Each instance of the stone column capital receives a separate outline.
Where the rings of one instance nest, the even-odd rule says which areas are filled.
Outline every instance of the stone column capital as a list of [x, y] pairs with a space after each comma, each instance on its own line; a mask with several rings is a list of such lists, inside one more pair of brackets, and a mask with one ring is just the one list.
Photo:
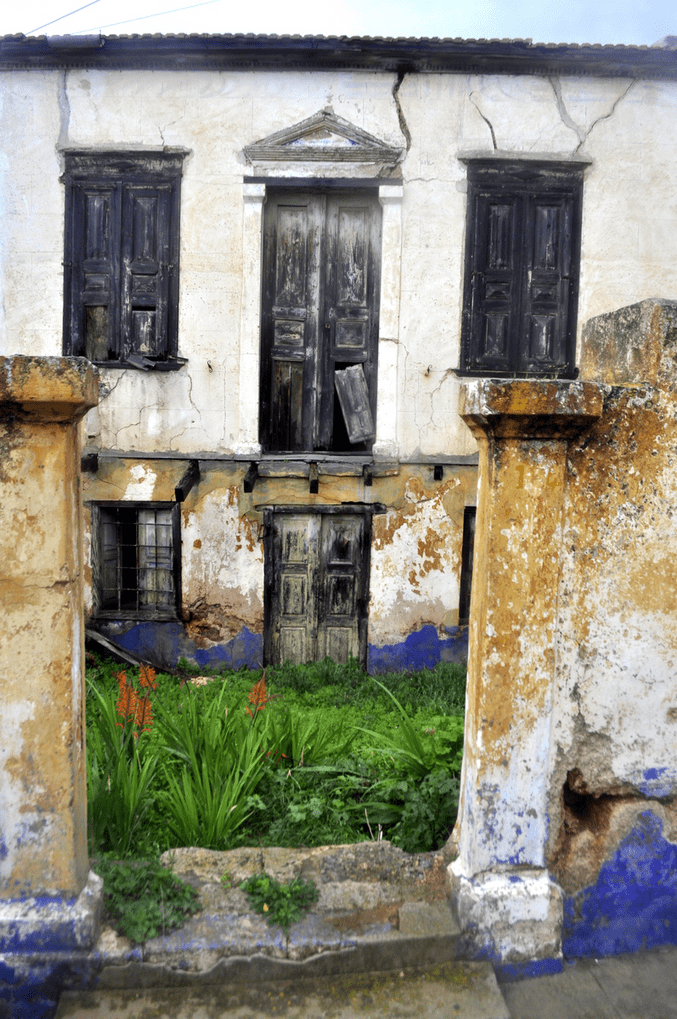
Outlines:
[[15, 355], [0, 358], [0, 404], [19, 406], [25, 418], [47, 422], [76, 422], [90, 409], [97, 405], [99, 400], [98, 371], [85, 357], [38, 357]]
[[464, 380], [461, 384], [458, 412], [476, 437], [531, 439], [569, 439], [579, 434], [603, 414], [604, 386], [590, 382], [546, 379], [510, 379], [481, 378]]

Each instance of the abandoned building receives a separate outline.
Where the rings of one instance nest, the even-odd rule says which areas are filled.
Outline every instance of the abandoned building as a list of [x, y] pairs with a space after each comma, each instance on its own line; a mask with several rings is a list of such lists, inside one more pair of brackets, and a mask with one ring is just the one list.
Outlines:
[[465, 657], [477, 467], [476, 442], [456, 411], [463, 376], [575, 378], [580, 362], [580, 325], [593, 316], [650, 296], [672, 294], [674, 261], [671, 204], [674, 51], [658, 48], [537, 47], [515, 44], [204, 38], [16, 38], [2, 42], [4, 170], [4, 350], [8, 353], [85, 356], [100, 368], [100, 403], [83, 425], [91, 626], [134, 653], [171, 665], [183, 655], [205, 667], [357, 655], [373, 671]]
[[[4, 408], [39, 403], [44, 421], [71, 404], [80, 422], [85, 535], [82, 579], [87, 625], [124, 649], [169, 666], [183, 656], [204, 667], [356, 656], [373, 672], [468, 657], [469, 677], [462, 796], [451, 881], [468, 951], [507, 963], [554, 966], [566, 955], [604, 954], [677, 940], [677, 780], [675, 458], [677, 447], [677, 39], [651, 47], [540, 45], [524, 42], [219, 36], [14, 38], [0, 39], [2, 103], [0, 351], [8, 357], [0, 400]], [[59, 510], [64, 497], [35, 456], [10, 457], [6, 478]], [[27, 576], [40, 557], [21, 550], [33, 502], [3, 530], [4, 558]], [[32, 808], [17, 785], [24, 814], [3, 844], [0, 873], [7, 896]], [[35, 895], [78, 896], [87, 873], [80, 843], [77, 874], [27, 880]], [[26, 704], [9, 715], [3, 743], [38, 737], [10, 720], [34, 717]], [[12, 633], [17, 655], [26, 655], [30, 613]], [[55, 396], [37, 399], [32, 371]], [[55, 553], [50, 598], [62, 581]], [[8, 586], [7, 610], [24, 611]], [[11, 696], [28, 698], [24, 679]], [[90, 361], [99, 372], [97, 404]]]

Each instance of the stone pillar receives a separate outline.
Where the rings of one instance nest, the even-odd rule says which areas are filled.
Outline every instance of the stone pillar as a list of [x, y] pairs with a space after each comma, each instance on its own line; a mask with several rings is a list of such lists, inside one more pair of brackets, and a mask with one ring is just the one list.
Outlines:
[[465, 742], [458, 830], [458, 859], [450, 866], [460, 922], [472, 949], [500, 960], [516, 961], [559, 956], [562, 917], [561, 892], [544, 869], [548, 824], [549, 754], [554, 675], [554, 655], [567, 442], [602, 414], [602, 389], [591, 383], [542, 380], [505, 380], [477, 379], [463, 383], [459, 410], [479, 444], [478, 506], [472, 588]]
[[101, 883], [88, 866], [84, 697], [82, 517], [79, 477], [78, 420], [98, 402], [97, 372], [84, 358], [0, 357], [0, 595], [0, 951], [12, 953], [85, 947], [95, 938]]

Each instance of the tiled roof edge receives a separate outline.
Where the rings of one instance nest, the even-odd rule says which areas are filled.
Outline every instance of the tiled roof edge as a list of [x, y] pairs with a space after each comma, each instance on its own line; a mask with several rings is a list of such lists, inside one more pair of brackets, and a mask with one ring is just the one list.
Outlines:
[[253, 35], [175, 35], [50, 36], [28, 37], [20, 35], [0, 37], [0, 67], [7, 69], [103, 68], [120, 69], [314, 69], [367, 69], [376, 71], [547, 74], [582, 74], [605, 76], [677, 78], [677, 42], [671, 36], [652, 46], [552, 43], [534, 43], [530, 40], [407, 38]]

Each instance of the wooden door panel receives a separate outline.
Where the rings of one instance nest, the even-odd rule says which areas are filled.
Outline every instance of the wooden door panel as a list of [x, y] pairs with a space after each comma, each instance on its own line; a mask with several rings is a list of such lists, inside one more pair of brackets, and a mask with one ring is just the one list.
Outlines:
[[341, 512], [330, 506], [313, 510], [266, 510], [266, 596], [265, 661], [274, 664], [289, 660], [297, 663], [321, 659], [328, 655], [338, 662], [346, 662], [351, 654], [366, 663], [367, 605], [369, 561], [370, 516], [368, 512]]

